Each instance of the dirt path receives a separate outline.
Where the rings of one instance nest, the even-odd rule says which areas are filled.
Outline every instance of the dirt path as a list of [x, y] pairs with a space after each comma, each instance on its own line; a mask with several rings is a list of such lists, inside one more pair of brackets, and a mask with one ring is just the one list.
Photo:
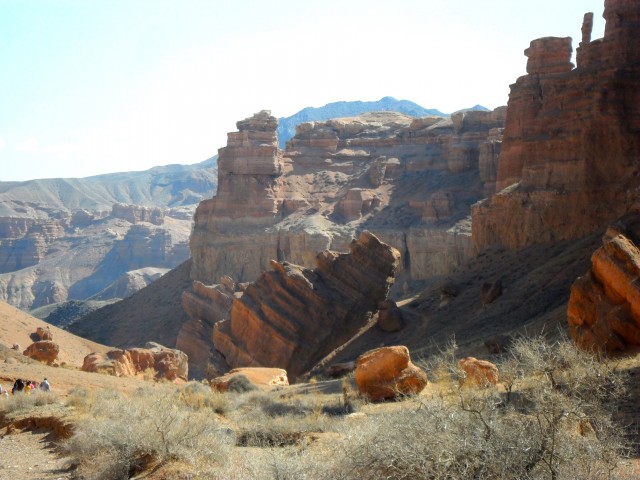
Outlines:
[[44, 480], [71, 479], [71, 473], [65, 468], [65, 460], [57, 455], [54, 444], [51, 440], [51, 433], [43, 430], [30, 432], [18, 432], [0, 437], [0, 480]]

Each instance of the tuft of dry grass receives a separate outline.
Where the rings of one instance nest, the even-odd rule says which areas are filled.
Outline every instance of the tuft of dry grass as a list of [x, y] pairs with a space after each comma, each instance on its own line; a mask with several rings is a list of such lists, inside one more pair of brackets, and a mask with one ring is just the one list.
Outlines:
[[18, 392], [7, 397], [0, 397], [0, 412], [7, 414], [33, 410], [36, 407], [54, 403], [58, 400], [57, 396], [51, 392], [47, 392], [37, 389], [29, 393]]

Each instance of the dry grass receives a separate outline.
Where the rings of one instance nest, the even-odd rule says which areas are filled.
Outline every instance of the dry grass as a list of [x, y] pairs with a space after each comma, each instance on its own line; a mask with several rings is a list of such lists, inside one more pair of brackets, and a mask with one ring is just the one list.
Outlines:
[[50, 392], [45, 392], [37, 389], [29, 393], [17, 393], [14, 395], [4, 396], [0, 397], [0, 411], [4, 414], [15, 413], [19, 413], [33, 410], [37, 407], [54, 403], [58, 400], [57, 396]]
[[[429, 375], [438, 381], [420, 396], [391, 404], [364, 404], [356, 395], [349, 379], [344, 381], [342, 394], [324, 394], [312, 383], [304, 394], [292, 389], [215, 394], [207, 385], [192, 382], [180, 389], [165, 384], [145, 388], [128, 398], [114, 392], [95, 396], [78, 390], [69, 397], [69, 402], [84, 418], [65, 448], [78, 467], [78, 478], [127, 478], [142, 470], [155, 470], [158, 478], [291, 479], [519, 479], [617, 479], [627, 452], [622, 430], [611, 421], [613, 400], [624, 394], [625, 380], [616, 370], [616, 364], [581, 352], [565, 341], [550, 343], [541, 338], [515, 341], [512, 352], [499, 364], [506, 383], [500, 387], [460, 388], [455, 344], [430, 362]], [[362, 411], [354, 417], [348, 414], [356, 409]]]

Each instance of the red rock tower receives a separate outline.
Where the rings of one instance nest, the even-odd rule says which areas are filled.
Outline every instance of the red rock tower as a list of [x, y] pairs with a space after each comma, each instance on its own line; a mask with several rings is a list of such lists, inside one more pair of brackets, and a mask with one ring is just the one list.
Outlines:
[[606, 0], [605, 7], [606, 30], [604, 38], [591, 41], [593, 14], [585, 14], [576, 68], [570, 64], [571, 38], [549, 38], [534, 40], [526, 51], [528, 75], [519, 78], [511, 87], [504, 134], [496, 182], [496, 194], [473, 207], [473, 242], [476, 250], [498, 245], [512, 248], [576, 238], [605, 228], [608, 223], [625, 213], [637, 202], [637, 191], [640, 181], [640, 4], [637, 0]]

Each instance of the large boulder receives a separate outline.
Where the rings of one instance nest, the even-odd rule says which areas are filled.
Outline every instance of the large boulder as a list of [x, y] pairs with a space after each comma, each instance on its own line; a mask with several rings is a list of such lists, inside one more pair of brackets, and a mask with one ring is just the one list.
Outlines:
[[259, 389], [268, 389], [279, 386], [285, 386], [289, 385], [286, 370], [275, 368], [247, 367], [234, 369], [222, 376], [216, 378], [211, 381], [211, 385], [213, 389], [221, 392], [225, 392], [234, 389], [233, 384], [236, 381], [241, 377], [245, 377], [242, 381], [247, 382], [253, 387]]
[[467, 357], [459, 360], [459, 365], [464, 373], [464, 377], [462, 381], [463, 385], [468, 386], [479, 386], [496, 385], [499, 379], [499, 371], [496, 365], [488, 361], [483, 360], [479, 360], [474, 357]]
[[421, 369], [413, 364], [410, 359], [409, 350], [404, 346], [380, 347], [367, 352], [358, 357], [355, 373], [355, 380], [360, 392], [373, 401], [395, 398], [396, 396], [416, 394], [422, 391], [428, 383], [427, 374]]
[[622, 223], [608, 229], [603, 239], [603, 245], [592, 256], [592, 267], [585, 275], [577, 279], [572, 286], [567, 313], [571, 335], [578, 346], [588, 350], [596, 350], [608, 352], [629, 350], [640, 345], [640, 286], [637, 281], [640, 276], [640, 250], [636, 244], [640, 231], [640, 221], [629, 225]]
[[35, 342], [28, 347], [23, 352], [24, 355], [41, 362], [52, 364], [57, 359], [59, 352], [59, 348], [58, 344], [52, 341], [44, 340], [46, 341], [41, 341]]

